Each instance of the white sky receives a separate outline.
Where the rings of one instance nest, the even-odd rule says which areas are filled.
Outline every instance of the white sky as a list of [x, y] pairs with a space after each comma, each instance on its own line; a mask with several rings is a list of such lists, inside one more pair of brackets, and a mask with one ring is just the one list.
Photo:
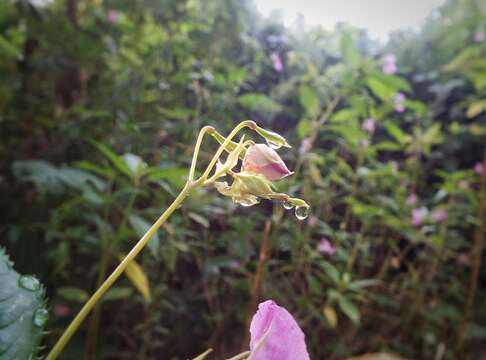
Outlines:
[[254, 0], [258, 9], [264, 16], [268, 16], [272, 10], [283, 9], [284, 23], [291, 26], [299, 12], [303, 15], [307, 24], [314, 25], [320, 24], [325, 28], [331, 30], [337, 22], [345, 22], [360, 28], [366, 29], [371, 37], [386, 41], [390, 32], [398, 29], [411, 28], [415, 29], [419, 28], [423, 21], [431, 12], [435, 8], [443, 4], [446, 0]]

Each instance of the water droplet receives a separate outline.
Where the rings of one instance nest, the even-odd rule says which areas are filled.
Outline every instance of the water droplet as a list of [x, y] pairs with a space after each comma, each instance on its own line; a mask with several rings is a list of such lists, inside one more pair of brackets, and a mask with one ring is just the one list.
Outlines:
[[284, 209], [289, 210], [293, 208], [294, 206], [291, 202], [286, 200], [287, 201], [283, 201], [282, 204], [283, 208], [284, 206]]
[[267, 139], [266, 141], [269, 147], [276, 150], [280, 148], [281, 148], [282, 144], [271, 141]]
[[295, 209], [295, 215], [299, 220], [303, 220], [307, 218], [310, 212], [310, 207], [308, 206], [297, 206]]
[[45, 309], [41, 308], [41, 309], [36, 310], [34, 314], [33, 321], [36, 326], [41, 327], [47, 322], [48, 318], [48, 311]]
[[239, 205], [246, 207], [249, 207], [259, 203], [260, 202], [256, 199], [246, 198], [244, 199], [243, 199], [236, 201]]
[[31, 276], [21, 276], [18, 281], [19, 285], [24, 289], [31, 291], [36, 291], [40, 288], [40, 284], [38, 280], [35, 277]]

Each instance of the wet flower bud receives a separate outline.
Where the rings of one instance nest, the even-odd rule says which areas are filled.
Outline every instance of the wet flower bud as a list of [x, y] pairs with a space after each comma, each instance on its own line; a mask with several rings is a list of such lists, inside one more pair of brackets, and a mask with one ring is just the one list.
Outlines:
[[246, 171], [264, 175], [270, 181], [281, 179], [292, 174], [275, 150], [264, 144], [255, 144], [247, 150], [243, 163], [243, 171]]

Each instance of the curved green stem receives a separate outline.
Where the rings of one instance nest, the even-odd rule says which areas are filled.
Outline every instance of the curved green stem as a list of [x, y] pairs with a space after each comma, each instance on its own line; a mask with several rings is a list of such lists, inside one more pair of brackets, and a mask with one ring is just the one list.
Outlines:
[[85, 304], [62, 335], [50, 352], [45, 360], [56, 360], [70, 339], [82, 323], [85, 318], [96, 304], [100, 300], [113, 284], [123, 273], [132, 260], [137, 256], [160, 227], [168, 218], [180, 205], [189, 194], [194, 186], [188, 182], [181, 192], [173, 202], [161, 216], [157, 220], [137, 243], [117, 267], [107, 279], [103, 283]]

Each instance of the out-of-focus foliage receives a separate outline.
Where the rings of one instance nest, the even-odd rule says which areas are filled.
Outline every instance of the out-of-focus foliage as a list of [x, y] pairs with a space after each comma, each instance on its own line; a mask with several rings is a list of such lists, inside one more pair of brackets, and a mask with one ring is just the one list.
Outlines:
[[[479, 181], [486, 129], [486, 4], [480, 0], [451, 0], [431, 15], [420, 32], [396, 32], [385, 46], [370, 40], [365, 32], [343, 25], [331, 32], [298, 24], [289, 29], [278, 22], [259, 18], [249, 1], [228, 0], [54, 1], [41, 5], [25, 0], [0, 1], [0, 191], [1, 239], [22, 272], [37, 273], [46, 285], [53, 315], [45, 345], [50, 348], [79, 307], [183, 187], [197, 131], [207, 123], [224, 132], [247, 117], [286, 136], [294, 148], [281, 152], [294, 175], [278, 184], [281, 190], [304, 199], [312, 205], [312, 215], [302, 223], [278, 204], [267, 203], [240, 209], [214, 192], [196, 191], [153, 239], [130, 272], [107, 294], [101, 307], [66, 350], [64, 359], [185, 359], [213, 346], [217, 357], [229, 356], [246, 347], [245, 326], [255, 297], [272, 298], [287, 308], [303, 327], [312, 359], [340, 359], [365, 353], [392, 353], [415, 359], [476, 359], [485, 352], [486, 312], [481, 300], [485, 297], [486, 268], [480, 266], [474, 305], [467, 311], [471, 271], [477, 264], [472, 251], [477, 219]], [[254, 283], [264, 238], [270, 247], [263, 267], [261, 295]], [[397, 72], [385, 71], [384, 54], [395, 54]], [[206, 160], [217, 144], [203, 146], [202, 160]], [[464, 315], [471, 310], [474, 315], [464, 328]], [[461, 345], [464, 330], [466, 346]]]

